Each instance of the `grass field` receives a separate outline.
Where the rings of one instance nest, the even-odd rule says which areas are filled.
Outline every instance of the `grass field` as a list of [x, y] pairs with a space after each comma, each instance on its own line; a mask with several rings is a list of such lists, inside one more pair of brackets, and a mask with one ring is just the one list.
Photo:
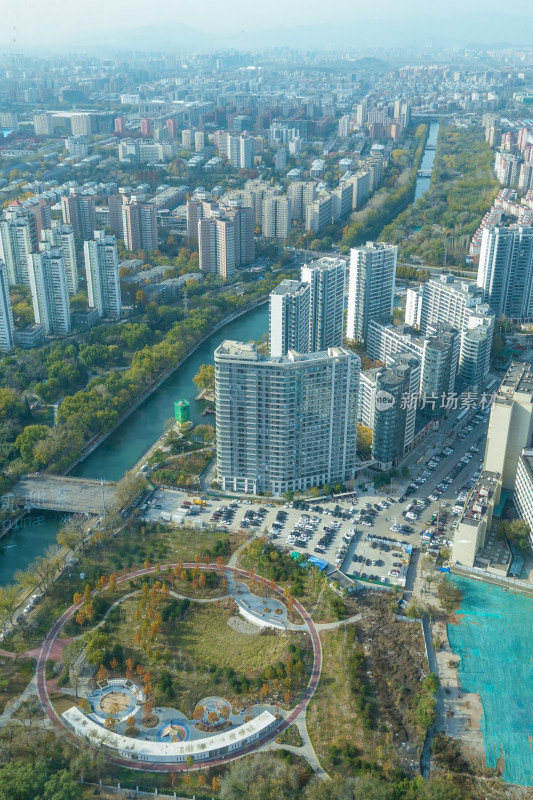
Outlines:
[[356, 748], [359, 753], [363, 753], [365, 749], [365, 734], [359, 721], [356, 703], [350, 688], [346, 665], [346, 660], [348, 653], [348, 637], [345, 629], [339, 628], [334, 630], [321, 632], [321, 639], [324, 656], [321, 678], [315, 694], [308, 707], [306, 720], [308, 731], [317, 756], [326, 770], [331, 771], [335, 766], [334, 748], [344, 749], [348, 746]]
[[204, 555], [209, 552], [212, 561], [216, 561], [217, 556], [221, 555], [225, 563], [238, 545], [238, 537], [221, 532], [213, 533], [162, 527], [157, 525], [135, 525], [131, 531], [126, 530], [119, 536], [100, 547], [94, 547], [89, 550], [81, 565], [90, 581], [94, 580], [102, 574], [108, 575], [112, 571], [119, 573], [125, 568], [129, 570], [134, 565], [141, 567], [146, 560], [153, 564], [175, 562], [193, 562], [197, 554], [203, 563]]
[[58, 715], [60, 715], [73, 706], [76, 705], [75, 699], [71, 696], [60, 693], [53, 693], [50, 695], [50, 699], [54, 708]]
[[213, 663], [222, 668], [245, 669], [253, 674], [260, 672], [269, 664], [274, 664], [280, 660], [284, 661], [288, 653], [287, 647], [291, 642], [296, 645], [301, 643], [301, 635], [295, 632], [284, 632], [272, 635], [248, 635], [239, 633], [227, 624], [227, 620], [237, 613], [236, 605], [231, 602], [220, 608], [196, 606], [192, 617], [180, 624], [176, 633], [176, 644], [187, 651], [191, 658], [201, 663]]
[[321, 633], [324, 656], [323, 669], [317, 691], [308, 708], [307, 723], [310, 736], [318, 756], [326, 769], [347, 774], [377, 766], [390, 774], [398, 767], [408, 769], [418, 762], [424, 737], [416, 722], [416, 704], [421, 680], [428, 670], [420, 624], [395, 621], [390, 612], [390, 598], [379, 593], [369, 593], [361, 595], [358, 606], [363, 618], [358, 624]]
[[[156, 637], [151, 639], [149, 650], [141, 644], [136, 644], [135, 633], [141, 623], [138, 613], [140, 597], [136, 595], [123, 603], [118, 614], [110, 621], [109, 629], [112, 640], [120, 645], [120, 650], [149, 670], [152, 676], [158, 705], [169, 705], [191, 715], [195, 706], [203, 697], [214, 694], [224, 696], [231, 703], [241, 707], [247, 703], [270, 702], [288, 706], [283, 697], [288, 690], [291, 706], [305, 687], [312, 660], [310, 637], [303, 633], [289, 631], [248, 634], [238, 632], [227, 623], [229, 619], [238, 614], [236, 605], [231, 598], [208, 604], [192, 603], [179, 618], [173, 618], [163, 623]], [[171, 686], [170, 694], [160, 688], [163, 673], [170, 674], [165, 679]], [[289, 664], [301, 664], [287, 672]], [[266, 694], [261, 693], [265, 683], [268, 687]], [[270, 666], [271, 673], [268, 677], [266, 672]]]

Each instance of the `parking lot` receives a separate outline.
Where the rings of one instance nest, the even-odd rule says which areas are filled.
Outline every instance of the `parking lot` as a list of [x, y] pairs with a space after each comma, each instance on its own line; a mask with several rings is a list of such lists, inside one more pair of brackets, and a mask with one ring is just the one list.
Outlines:
[[394, 540], [392, 535], [386, 538], [366, 533], [355, 540], [354, 545], [348, 552], [341, 570], [355, 578], [383, 584], [395, 584], [405, 586], [406, 578], [412, 550], [412, 546], [400, 540]]
[[279, 518], [270, 529], [272, 537], [284, 549], [315, 556], [335, 566], [352, 578], [383, 585], [405, 585], [408, 564], [413, 545], [419, 542], [412, 526], [409, 533], [391, 532], [390, 528], [400, 513], [397, 502], [392, 498], [387, 499], [374, 495], [370, 497], [365, 493], [362, 498], [352, 495], [349, 499], [312, 504], [308, 510], [282, 509], [275, 515]]
[[442, 548], [451, 545], [453, 533], [467, 493], [480, 471], [488, 419], [487, 414], [478, 412], [456, 433], [452, 433], [419, 464], [412, 467], [409, 478], [385, 495], [359, 489], [342, 498], [301, 502], [296, 504], [265, 501], [261, 503], [242, 498], [224, 499], [208, 498], [205, 507], [196, 504], [193, 499], [178, 491], [158, 490], [145, 513], [148, 518], [163, 523], [189, 522], [194, 511], [193, 524], [198, 527], [213, 525], [222, 530], [257, 532], [269, 536], [276, 545], [288, 552], [298, 552], [319, 558], [356, 579], [381, 585], [394, 584], [405, 586], [410, 556], [414, 548], [428, 552], [435, 557]]

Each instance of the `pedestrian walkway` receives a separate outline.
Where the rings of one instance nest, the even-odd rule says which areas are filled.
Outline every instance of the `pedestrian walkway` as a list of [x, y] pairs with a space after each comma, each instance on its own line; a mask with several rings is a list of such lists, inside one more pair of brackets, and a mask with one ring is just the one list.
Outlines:
[[360, 621], [362, 618], [362, 613], [358, 613], [347, 618], [327, 623], [315, 623], [315, 628], [320, 632], [326, 630], [331, 630]]
[[38, 696], [37, 681], [37, 676], [34, 675], [22, 693], [16, 698], [8, 706], [0, 715], [0, 728], [1, 728], [8, 724], [13, 716], [25, 701], [33, 695]]
[[312, 744], [307, 730], [306, 721], [306, 713], [304, 710], [292, 723], [297, 726], [302, 742], [301, 746], [297, 746], [286, 744], [281, 744], [275, 741], [269, 743], [262, 748], [263, 751], [284, 750], [288, 751], [306, 760], [319, 778], [326, 781], [330, 780], [330, 777], [321, 765]]

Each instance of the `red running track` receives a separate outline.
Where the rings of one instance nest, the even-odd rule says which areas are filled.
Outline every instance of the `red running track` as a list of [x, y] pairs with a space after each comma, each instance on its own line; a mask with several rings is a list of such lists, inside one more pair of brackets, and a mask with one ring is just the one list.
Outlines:
[[[307, 611], [297, 600], [293, 599], [293, 604], [302, 617], [310, 634], [313, 648], [313, 665], [309, 681], [305, 692], [298, 703], [288, 716], [277, 725], [272, 731], [236, 752], [217, 758], [201, 761], [190, 767], [183, 763], [175, 764], [142, 761], [141, 765], [131, 760], [111, 757], [110, 762], [135, 770], [164, 772], [177, 771], [186, 771], [190, 769], [202, 769], [207, 766], [219, 765], [236, 759], [252, 752], [276, 738], [284, 730], [290, 726], [311, 700], [319, 681], [322, 665], [322, 652], [320, 638], [312, 620]], [[45, 662], [52, 654], [57, 652], [57, 637], [62, 628], [80, 606], [75, 604], [66, 610], [49, 631], [39, 652], [36, 669], [38, 694], [46, 714], [52, 722], [65, 728], [72, 739], [79, 741], [64, 725], [51, 703], [48, 693], [45, 677]], [[118, 583], [156, 572], [156, 567], [148, 567], [116, 578]], [[244, 570], [224, 566], [222, 569], [241, 577], [249, 577], [249, 573]], [[202, 565], [202, 569], [220, 571], [218, 564]], [[160, 571], [164, 572], [174, 568], [178, 564], [169, 564], [160, 566]], [[269, 583], [268, 587], [283, 595], [281, 587]], [[185, 563], [182, 567], [191, 569], [198, 565], [194, 563]], [[93, 595], [98, 594], [94, 590]]]

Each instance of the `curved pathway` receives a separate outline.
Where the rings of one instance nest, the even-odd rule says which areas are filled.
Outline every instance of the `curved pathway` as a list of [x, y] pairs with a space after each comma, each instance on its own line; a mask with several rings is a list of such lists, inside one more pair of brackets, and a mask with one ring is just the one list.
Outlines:
[[334, 629], [350, 624], [354, 623], [362, 619], [362, 613], [358, 613], [354, 615], [347, 618], [335, 621], [328, 623], [315, 623], [316, 629], [320, 632], [326, 630], [330, 630]]
[[[276, 728], [240, 750], [221, 757], [203, 761], [190, 767], [182, 763], [171, 764], [144, 761], [140, 764], [121, 758], [110, 758], [113, 762], [129, 769], [164, 772], [175, 771], [186, 771], [190, 769], [203, 769], [208, 766], [225, 763], [253, 752], [273, 740], [284, 730], [297, 720], [305, 710], [317, 687], [320, 677], [322, 665], [322, 650], [319, 634], [309, 614], [295, 598], [292, 603], [303, 618], [306, 628], [310, 635], [313, 648], [313, 664], [308, 684], [304, 693], [298, 703], [286, 717], [280, 721]], [[51, 722], [63, 726], [63, 723], [54, 708], [48, 695], [47, 682], [45, 678], [45, 662], [56, 649], [58, 644], [57, 638], [64, 625], [79, 608], [80, 604], [73, 604], [56, 621], [48, 633], [39, 651], [36, 670], [37, 688], [40, 700], [47, 715]], [[156, 567], [147, 567], [117, 578], [118, 583], [155, 573]], [[247, 578], [249, 572], [226, 565], [223, 570], [230, 571], [235, 576]], [[280, 586], [270, 584], [258, 576], [259, 580], [279, 594], [284, 594]], [[203, 569], [221, 571], [217, 564], [204, 565]], [[172, 569], [176, 564], [161, 565], [162, 572]], [[195, 567], [196, 563], [185, 563], [183, 567], [190, 569]], [[77, 743], [79, 738], [69, 734]]]
[[247, 537], [243, 543], [233, 552], [228, 562], [227, 568], [232, 569], [236, 568], [238, 559], [240, 555], [249, 544], [256, 538], [263, 536], [264, 534], [258, 529], [251, 536]]

